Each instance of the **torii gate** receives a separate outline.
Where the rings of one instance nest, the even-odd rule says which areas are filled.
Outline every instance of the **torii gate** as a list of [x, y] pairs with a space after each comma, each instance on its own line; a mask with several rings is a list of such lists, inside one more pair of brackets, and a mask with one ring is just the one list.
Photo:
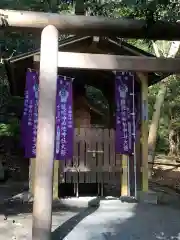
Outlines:
[[78, 53], [58, 52], [58, 31], [54, 26], [50, 25], [42, 30], [41, 41], [41, 49], [40, 56], [36, 55], [34, 61], [40, 61], [40, 81], [39, 112], [38, 121], [37, 144], [37, 149], [34, 192], [33, 223], [33, 239], [44, 240], [49, 240], [51, 233], [52, 203], [52, 189], [54, 146], [54, 138], [55, 134], [54, 130], [55, 120], [55, 104], [57, 71], [58, 67], [69, 68], [94, 69], [109, 70], [114, 71], [118, 70], [127, 71], [137, 71], [141, 80], [142, 88], [142, 112], [143, 116], [142, 127], [142, 139], [143, 143], [142, 156], [143, 191], [148, 192], [148, 130], [147, 107], [148, 86], [147, 81], [147, 76], [141, 72], [155, 71], [170, 72], [175, 71], [180, 72], [179, 64], [180, 60], [172, 59], [159, 59], [147, 57], [121, 56], [114, 55], [96, 54]]
[[[64, 17], [57, 14], [38, 13], [17, 11], [8, 11], [0, 10], [1, 19], [0, 26], [5, 27], [13, 27], [43, 29], [41, 37], [41, 50], [40, 59], [40, 82], [39, 87], [40, 89], [38, 115], [37, 150], [36, 162], [34, 195], [33, 218], [33, 227], [32, 236], [34, 240], [51, 240], [52, 206], [52, 189], [54, 146], [55, 126], [55, 111], [57, 68], [60, 67], [73, 68], [94, 69], [109, 70], [114, 71], [118, 70], [127, 71], [138, 71], [142, 84], [142, 135], [143, 147], [142, 152], [143, 180], [143, 191], [148, 192], [148, 146], [147, 142], [148, 138], [147, 100], [148, 91], [147, 78], [143, 72], [155, 71], [154, 72], [180, 73], [180, 59], [170, 59], [159, 58], [109, 55], [99, 54], [69, 53], [58, 53], [58, 30], [71, 33], [78, 33], [82, 32], [83, 35], [93, 34], [106, 35], [119, 35], [122, 37], [128, 37], [141, 38], [145, 36], [143, 30], [146, 22], [140, 20], [110, 20], [102, 18], [93, 17], [67, 16]], [[156, 23], [148, 38], [155, 39], [166, 39], [167, 32], [172, 32], [172, 36], [168, 36], [168, 39], [180, 39], [179, 29], [180, 25], [178, 24], [167, 23], [167, 25], [160, 23]], [[127, 25], [127, 21], [131, 21], [132, 24]], [[128, 29], [133, 25], [133, 29]], [[163, 29], [163, 34], [159, 31]], [[74, 24], [73, 18], [76, 20]]]

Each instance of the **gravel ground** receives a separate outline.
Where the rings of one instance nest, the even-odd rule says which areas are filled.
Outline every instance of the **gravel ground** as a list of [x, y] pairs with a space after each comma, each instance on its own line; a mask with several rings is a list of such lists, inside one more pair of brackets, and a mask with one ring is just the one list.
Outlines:
[[[89, 209], [80, 212], [76, 210], [72, 211], [64, 210], [53, 212], [52, 231], [52, 240], [73, 240], [77, 239], [88, 240], [131, 240], [153, 240], [157, 239], [164, 240], [180, 240], [180, 209], [168, 206], [144, 204], [128, 203], [123, 203], [119, 200], [102, 200], [99, 208], [95, 209], [96, 208]], [[7, 240], [28, 240], [32, 239], [31, 236], [32, 218], [30, 213], [20, 213], [18, 214], [8, 216], [7, 220], [4, 220], [4, 215], [0, 214], [0, 239]]]

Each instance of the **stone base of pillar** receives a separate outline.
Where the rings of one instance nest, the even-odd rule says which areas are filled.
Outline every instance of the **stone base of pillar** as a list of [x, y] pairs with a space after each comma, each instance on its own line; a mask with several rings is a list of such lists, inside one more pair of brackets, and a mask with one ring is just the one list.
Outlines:
[[158, 196], [156, 192], [148, 190], [150, 191], [146, 192], [140, 191], [138, 193], [138, 201], [141, 202], [153, 204], [158, 204]]

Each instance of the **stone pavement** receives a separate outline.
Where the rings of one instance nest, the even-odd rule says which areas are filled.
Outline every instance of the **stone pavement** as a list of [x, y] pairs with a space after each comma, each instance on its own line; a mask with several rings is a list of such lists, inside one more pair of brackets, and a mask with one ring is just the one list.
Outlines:
[[[52, 229], [52, 240], [73, 240], [77, 239], [88, 240], [133, 240], [153, 240], [157, 239], [166, 240], [180, 240], [180, 208], [173, 208], [169, 206], [144, 204], [128, 203], [123, 203], [119, 200], [102, 200], [99, 208], [90, 208], [86, 210], [77, 211], [78, 209], [71, 210], [65, 209], [60, 210], [56, 209], [53, 214]], [[32, 219], [30, 213], [21, 213], [8, 216], [7, 220], [4, 220], [4, 216], [0, 214], [0, 239], [7, 240], [13, 239], [14, 240], [31, 240], [31, 235]]]
[[130, 240], [153, 240], [157, 239], [166, 240], [180, 240], [180, 209], [176, 209], [171, 207], [165, 206], [144, 204], [128, 203], [122, 203], [118, 200], [105, 200], [101, 202], [100, 206], [95, 212], [88, 216], [75, 227], [63, 240], [72, 240], [81, 238], [87, 240]]
[[[32, 233], [31, 235], [32, 227], [32, 203], [28, 203], [24, 202], [10, 199], [9, 201], [1, 202], [0, 205], [0, 239], [7, 240], [14, 239], [23, 240], [27, 239], [28, 240], [32, 239]], [[96, 200], [96, 198], [88, 197], [86, 198], [81, 198], [61, 199], [57, 202], [53, 202], [52, 230], [52, 235], [53, 239], [63, 239], [74, 227], [78, 223], [85, 217], [92, 212], [95, 211], [95, 207], [88, 209], [88, 205]]]
[[[11, 216], [6, 219], [8, 220], [4, 220], [3, 216], [1, 214], [0, 219], [0, 239], [7, 240], [31, 240], [32, 238], [31, 230], [32, 226], [32, 218], [31, 214], [20, 214], [16, 216]], [[78, 213], [75, 212], [56, 212], [58, 213], [53, 213], [53, 217], [52, 232], [62, 224], [72, 217]]]

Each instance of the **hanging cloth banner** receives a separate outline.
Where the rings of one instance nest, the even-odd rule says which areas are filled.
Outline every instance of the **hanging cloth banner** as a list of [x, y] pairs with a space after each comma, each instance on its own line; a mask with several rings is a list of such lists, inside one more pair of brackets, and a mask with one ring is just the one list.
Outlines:
[[58, 103], [56, 106], [56, 141], [55, 150], [57, 159], [63, 160], [68, 158], [72, 158], [73, 156], [73, 143], [74, 133], [73, 128], [74, 130], [73, 121], [73, 108], [72, 87], [72, 79], [63, 76], [59, 76], [58, 78], [57, 85], [57, 89], [56, 102]]
[[32, 138], [30, 144], [32, 143], [32, 158], [35, 158], [36, 156], [36, 148], [37, 134], [38, 118], [38, 109], [39, 93], [39, 78], [37, 74], [36, 73], [37, 78], [34, 78], [33, 81], [33, 120], [32, 131], [33, 129], [32, 134]]
[[[60, 76], [57, 81], [56, 111], [55, 136], [55, 146], [54, 159], [59, 160], [63, 160], [67, 158], [73, 158], [73, 140], [74, 134], [73, 127], [72, 94], [72, 79], [64, 77]], [[36, 156], [37, 127], [38, 121], [38, 109], [39, 87], [38, 73], [29, 71], [28, 70], [26, 80], [26, 87], [25, 94], [24, 109], [23, 116], [21, 124], [22, 139], [23, 145], [25, 149], [25, 158], [35, 158]]]
[[37, 124], [35, 120], [35, 115], [36, 109], [35, 104], [37, 100], [37, 96], [35, 96], [39, 93], [34, 90], [39, 88], [35, 87], [38, 86], [38, 76], [37, 72], [33, 71], [28, 71], [26, 75], [26, 87], [25, 91], [24, 110], [22, 120], [22, 139], [23, 145], [25, 149], [25, 157], [28, 158], [34, 158], [36, 153], [36, 143], [36, 136], [37, 134], [35, 129], [37, 128]]
[[26, 146], [26, 131], [28, 120], [28, 114], [29, 98], [29, 83], [31, 82], [27, 80], [31, 78], [30, 77], [29, 75], [32, 73], [28, 72], [27, 71], [26, 78], [26, 83], [24, 95], [24, 106], [23, 113], [21, 121], [21, 146], [24, 147]]
[[115, 86], [116, 108], [116, 143], [115, 145], [116, 149], [116, 153], [125, 154], [133, 154], [134, 150], [134, 128], [133, 117], [134, 111], [133, 107], [134, 95], [133, 97], [134, 91], [133, 93], [134, 87], [133, 88], [134, 80], [134, 76], [132, 73], [128, 72], [117, 72], [116, 75]]

